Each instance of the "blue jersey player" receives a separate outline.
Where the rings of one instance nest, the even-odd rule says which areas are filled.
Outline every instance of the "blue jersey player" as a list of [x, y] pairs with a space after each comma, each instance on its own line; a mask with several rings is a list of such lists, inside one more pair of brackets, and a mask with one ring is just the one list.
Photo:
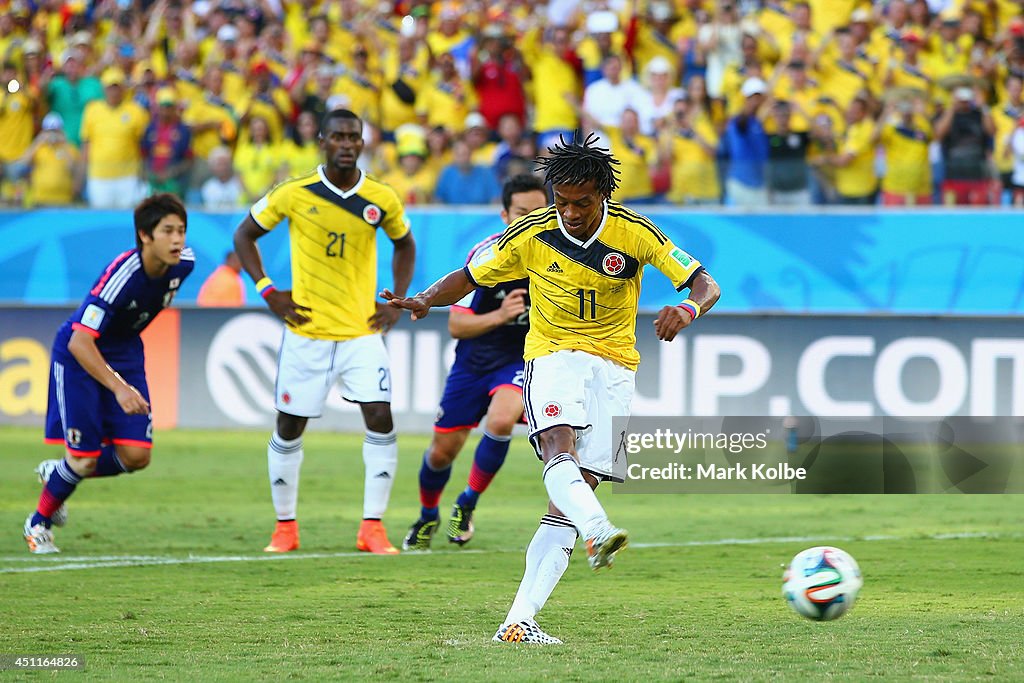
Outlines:
[[79, 308], [58, 330], [53, 346], [45, 436], [48, 443], [64, 444], [67, 453], [62, 460], [46, 460], [36, 469], [44, 485], [36, 511], [25, 520], [24, 535], [31, 553], [57, 553], [51, 525], [64, 526], [67, 516], [64, 503], [84, 477], [113, 476], [147, 467], [152, 448], [152, 422], [144, 362], [144, 350], [140, 334], [162, 310], [170, 305], [178, 289], [194, 267], [194, 254], [184, 246], [187, 216], [183, 204], [171, 194], [157, 194], [140, 203], [134, 213], [136, 247], [117, 256], [101, 274]]
[[[488, 486], [503, 463], [509, 447], [512, 428], [523, 416], [523, 349], [528, 326], [527, 280], [526, 279], [475, 290], [451, 308], [448, 325], [452, 336], [457, 339], [456, 358], [448, 376], [435, 423], [433, 440], [424, 455], [419, 477], [421, 516], [411, 527], [402, 545], [405, 550], [426, 550], [439, 524], [438, 503], [451, 472], [451, 466], [466, 441], [470, 431], [486, 415], [485, 431], [477, 447], [467, 486], [455, 503], [447, 531], [449, 541], [461, 545], [469, 541], [473, 534], [472, 516], [479, 496]], [[547, 195], [541, 180], [525, 173], [509, 179], [504, 185], [502, 218], [506, 225], [520, 217], [547, 206]], [[502, 234], [496, 234], [475, 246], [468, 257], [494, 243]]]

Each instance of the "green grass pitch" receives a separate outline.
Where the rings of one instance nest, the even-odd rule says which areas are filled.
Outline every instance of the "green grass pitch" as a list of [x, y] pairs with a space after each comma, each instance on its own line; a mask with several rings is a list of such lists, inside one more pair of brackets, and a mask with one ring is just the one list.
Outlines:
[[[353, 552], [362, 496], [361, 435], [307, 434], [300, 495], [301, 551], [282, 557], [261, 553], [274, 524], [266, 477], [265, 432], [176, 431], [159, 434], [152, 467], [134, 475], [84, 482], [69, 503], [70, 525], [56, 534], [62, 555], [33, 558], [25, 549], [20, 527], [39, 495], [32, 468], [60, 451], [42, 444], [39, 430], [0, 428], [0, 529], [0, 654], [84, 655], [83, 680], [457, 680], [744, 680], [888, 677], [892, 680], [1024, 680], [1024, 509], [1021, 496], [696, 496], [600, 494], [613, 520], [631, 531], [631, 547], [618, 558], [614, 571], [589, 572], [581, 548], [538, 621], [565, 646], [538, 648], [490, 643], [521, 578], [525, 549], [546, 506], [538, 463], [522, 439], [516, 439], [505, 467], [480, 503], [476, 538], [461, 551], [436, 537], [432, 553], [379, 558]], [[847, 549], [860, 563], [866, 583], [852, 612], [836, 622], [812, 623], [791, 612], [780, 595], [782, 566], [799, 550], [823, 542]], [[418, 513], [416, 476], [426, 437], [400, 435], [401, 465], [386, 524], [395, 543]], [[470, 439], [442, 501], [444, 519], [468, 472], [475, 439]], [[36, 680], [53, 674], [6, 671], [0, 679]]]

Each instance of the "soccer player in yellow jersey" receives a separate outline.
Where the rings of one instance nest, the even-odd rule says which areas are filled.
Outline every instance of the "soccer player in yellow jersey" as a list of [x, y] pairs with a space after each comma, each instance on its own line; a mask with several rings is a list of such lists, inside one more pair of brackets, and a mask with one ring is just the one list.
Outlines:
[[[350, 110], [329, 111], [321, 123], [320, 142], [325, 162], [310, 173], [281, 183], [255, 204], [235, 232], [235, 250], [271, 311], [286, 323], [275, 386], [277, 422], [267, 450], [271, 490], [278, 521], [267, 552], [287, 552], [300, 547], [296, 513], [299, 473], [303, 457], [302, 435], [309, 419], [320, 416], [329, 390], [340, 377], [344, 399], [360, 405], [367, 432], [363, 448], [365, 475], [363, 520], [357, 538], [357, 549], [380, 554], [398, 553], [388, 540], [381, 519], [386, 510], [396, 470], [398, 450], [390, 405], [391, 389], [388, 356], [381, 337], [398, 319], [400, 311], [376, 301], [376, 230], [382, 228], [395, 245], [392, 266], [395, 290], [404, 295], [412, 276], [416, 248], [400, 200], [391, 188], [363, 173], [355, 164], [363, 149], [362, 121]], [[267, 276], [255, 241], [288, 218], [292, 260], [292, 291], [277, 290]]]
[[588, 139], [560, 143], [548, 149], [548, 156], [539, 160], [553, 191], [555, 204], [514, 221], [494, 245], [478, 251], [464, 269], [454, 271], [410, 299], [385, 290], [380, 294], [394, 306], [411, 310], [414, 321], [427, 315], [431, 307], [455, 304], [477, 286], [488, 286], [528, 276], [531, 307], [525, 349], [524, 401], [531, 441], [544, 464], [543, 479], [550, 500], [549, 510], [527, 551], [527, 568], [513, 604], [494, 641], [554, 644], [562, 642], [544, 633], [534, 619], [566, 569], [578, 532], [585, 540], [590, 565], [594, 570], [611, 564], [616, 552], [627, 544], [627, 532], [612, 525], [593, 490], [603, 479], [614, 479], [611, 417], [629, 414], [639, 356], [635, 347], [635, 332], [642, 268], [651, 263], [669, 277], [679, 290], [689, 288], [691, 296], [678, 306], [664, 306], [653, 326], [658, 339], [670, 341], [719, 299], [719, 287], [698, 261], [679, 248], [647, 218], [609, 199], [617, 185], [616, 159]]

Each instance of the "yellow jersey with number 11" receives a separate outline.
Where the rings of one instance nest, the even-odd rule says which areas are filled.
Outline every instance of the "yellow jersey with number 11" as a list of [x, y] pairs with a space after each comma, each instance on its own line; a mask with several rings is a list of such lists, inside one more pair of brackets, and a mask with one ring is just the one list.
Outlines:
[[613, 201], [606, 201], [598, 230], [585, 243], [573, 238], [564, 228], [555, 207], [540, 209], [513, 222], [496, 244], [478, 251], [464, 270], [474, 284], [486, 287], [528, 276], [531, 305], [524, 359], [529, 360], [561, 350], [575, 349], [613, 361], [635, 371], [640, 359], [636, 347], [635, 333], [643, 265], [652, 264], [669, 278], [678, 291], [687, 287], [703, 268], [698, 261], [678, 247], [646, 217]]

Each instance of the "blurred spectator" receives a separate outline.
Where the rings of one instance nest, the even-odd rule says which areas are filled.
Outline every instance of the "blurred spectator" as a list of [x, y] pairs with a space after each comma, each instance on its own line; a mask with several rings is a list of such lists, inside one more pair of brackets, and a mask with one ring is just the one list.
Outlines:
[[451, 58], [453, 66], [457, 66], [461, 74], [469, 74], [470, 54], [474, 41], [474, 36], [463, 24], [462, 17], [466, 9], [459, 2], [447, 1], [441, 4], [437, 14], [438, 22], [436, 30], [430, 31], [426, 37], [427, 44], [431, 53], [437, 57], [447, 53]]
[[877, 135], [885, 154], [885, 170], [881, 183], [881, 204], [887, 206], [932, 205], [932, 182], [929, 150], [932, 139], [932, 126], [924, 116], [916, 114], [914, 101], [903, 99], [888, 105], [879, 119]]
[[131, 208], [145, 192], [142, 180], [143, 173], [141, 153], [141, 142], [150, 116], [134, 101], [126, 97], [126, 76], [118, 67], [109, 67], [103, 74], [101, 80], [104, 90], [104, 99], [89, 102], [83, 115], [81, 128], [82, 150], [87, 172], [87, 192], [89, 205], [94, 208]]
[[541, 138], [540, 145], [542, 149], [549, 144], [557, 141], [560, 134], [570, 136], [578, 125], [578, 110], [581, 104], [582, 80], [582, 62], [572, 46], [571, 30], [563, 25], [542, 31], [537, 27], [529, 29], [521, 39], [520, 49], [524, 60], [531, 72], [534, 110], [532, 128]]
[[262, 117], [268, 125], [272, 143], [279, 144], [284, 140], [284, 122], [290, 118], [292, 105], [287, 92], [274, 84], [273, 75], [267, 61], [258, 61], [249, 69], [250, 82], [253, 87], [252, 95], [248, 95], [237, 111], [241, 111], [242, 115], [239, 124], [241, 138], [248, 137], [248, 123], [254, 117]]
[[305, 70], [290, 90], [290, 95], [294, 104], [298, 107], [299, 111], [307, 111], [312, 113], [317, 121], [321, 121], [328, 110], [327, 102], [335, 92], [336, 73], [335, 68], [327, 64], [319, 64], [314, 68]]
[[237, 132], [237, 118], [235, 112], [223, 98], [223, 70], [219, 67], [212, 67], [205, 74], [202, 81], [206, 89], [189, 100], [182, 116], [183, 122], [190, 127], [192, 134], [192, 142], [195, 161], [189, 183], [193, 187], [199, 187], [211, 173], [205, 160], [209, 158], [210, 152], [217, 146], [234, 143]]
[[254, 203], [264, 195], [273, 185], [281, 163], [278, 147], [270, 140], [270, 130], [266, 120], [261, 117], [253, 117], [250, 121], [250, 135], [248, 140], [240, 142], [235, 151], [233, 163], [244, 190], [243, 198], [244, 203]]
[[976, 104], [976, 92], [969, 87], [963, 86], [955, 89], [953, 93], [953, 103], [945, 109], [936, 121], [935, 136], [941, 143], [945, 174], [941, 189], [944, 205], [982, 205], [990, 203], [992, 186], [989, 168], [989, 155], [992, 145], [995, 128], [989, 107]]
[[471, 78], [478, 101], [478, 107], [489, 129], [496, 129], [501, 117], [508, 114], [515, 115], [521, 123], [525, 121], [526, 109], [526, 99], [523, 87], [524, 69], [520, 55], [500, 24], [489, 24], [483, 28], [483, 38], [479, 48], [473, 55]]
[[500, 197], [500, 186], [491, 168], [473, 164], [471, 160], [471, 151], [467, 143], [461, 139], [457, 139], [452, 146], [452, 162], [442, 170], [435, 189], [435, 197], [438, 202], [451, 205], [460, 204], [486, 204], [496, 202]]
[[85, 67], [79, 54], [74, 50], [68, 49], [61, 58], [61, 70], [47, 85], [47, 97], [49, 110], [60, 114], [64, 123], [64, 128], [68, 141], [77, 146], [81, 144], [80, 129], [85, 108], [90, 102], [104, 99], [104, 89], [99, 79], [93, 76], [85, 75]]
[[46, 95], [44, 88], [52, 75], [52, 67], [44, 56], [41, 42], [33, 38], [28, 38], [22, 45], [22, 60], [21, 67], [23, 79], [22, 84], [23, 89], [28, 93], [35, 105], [38, 114], [46, 109]]
[[624, 111], [628, 108], [636, 110], [643, 109], [650, 97], [640, 84], [631, 79], [625, 81], [622, 77], [622, 59], [614, 54], [607, 57], [602, 67], [603, 77], [586, 88], [583, 101], [583, 112], [602, 127], [618, 126]]
[[170, 88], [165, 87], [158, 90], [155, 98], [158, 109], [157, 117], [147, 127], [142, 139], [142, 148], [151, 192], [170, 192], [184, 199], [192, 160], [191, 131], [180, 121], [175, 92]]
[[835, 179], [837, 191], [840, 203], [850, 205], [871, 205], [875, 203], [877, 188], [877, 180], [875, 172], [875, 137], [874, 124], [868, 115], [868, 104], [865, 98], [857, 97], [848, 106], [846, 116], [846, 130], [833, 158], [833, 164], [836, 168]]
[[757, 115], [758, 111], [764, 100], [767, 87], [766, 83], [757, 77], [744, 82], [741, 92], [744, 98], [743, 110], [728, 121], [722, 142], [724, 154], [729, 163], [726, 178], [726, 198], [730, 205], [754, 208], [760, 208], [767, 204], [767, 194], [765, 188], [765, 165], [768, 155], [768, 146], [766, 133]]
[[677, 22], [678, 16], [674, 0], [651, 0], [647, 5], [646, 14], [641, 15], [635, 11], [640, 2], [633, 3], [633, 11], [626, 32], [624, 49], [633, 56], [637, 72], [642, 74], [650, 61], [656, 57], [660, 56], [675, 64], [678, 60], [678, 50], [685, 27], [681, 22]]
[[775, 98], [789, 102], [791, 109], [791, 128], [796, 131], [805, 132], [811, 128], [811, 121], [816, 112], [818, 101], [821, 96], [821, 91], [816, 82], [811, 79], [807, 72], [807, 65], [799, 59], [795, 59], [782, 67], [777, 67], [773, 75], [770, 90]]
[[426, 83], [429, 73], [428, 68], [429, 56], [428, 52], [410, 31], [406, 30], [398, 41], [397, 50], [389, 50], [382, 55], [383, 62], [383, 83], [381, 89], [380, 109], [381, 115], [380, 127], [385, 141], [393, 141], [395, 131], [400, 125], [417, 122], [415, 107], [416, 99]]
[[493, 167], [495, 163], [495, 154], [496, 144], [490, 141], [491, 132], [483, 115], [477, 112], [471, 112], [466, 118], [464, 124], [464, 132], [462, 137], [470, 147], [472, 162], [477, 165]]
[[720, 201], [721, 191], [715, 163], [716, 152], [719, 144], [718, 136], [709, 118], [686, 98], [674, 102], [672, 121], [660, 138], [662, 153], [671, 162], [671, 184], [667, 199], [675, 203], [686, 205], [699, 205], [716, 204]]
[[1024, 207], [1024, 116], [1018, 120], [1017, 128], [1012, 132], [1008, 146], [1012, 154], [1014, 166], [1011, 179], [1012, 181], [1012, 204], [1017, 207]]
[[1012, 192], [1014, 185], [1012, 178], [1014, 170], [1014, 159], [1010, 144], [1010, 139], [1017, 127], [1019, 119], [1024, 115], [1024, 95], [1022, 95], [1022, 84], [1024, 84], [1024, 75], [1011, 74], [1005, 81], [1006, 97], [993, 112], [993, 117], [996, 131], [994, 159], [1003, 184], [1004, 192]]
[[428, 156], [426, 164], [435, 178], [439, 177], [443, 169], [452, 162], [452, 138], [445, 126], [438, 126], [428, 130], [427, 136]]
[[655, 200], [652, 179], [658, 159], [656, 142], [651, 138], [641, 134], [639, 126], [639, 117], [635, 109], [628, 108], [623, 111], [618, 126], [601, 127], [602, 136], [607, 140], [611, 152], [619, 162], [619, 184], [612, 196], [613, 200], [625, 203], [646, 203]]
[[667, 59], [659, 56], [648, 62], [644, 72], [647, 96], [639, 99], [636, 105], [640, 118], [641, 131], [646, 135], [657, 135], [663, 124], [670, 124], [674, 102], [684, 96], [682, 89], [670, 86], [673, 81], [673, 68]]
[[220, 146], [211, 151], [208, 158], [208, 166], [212, 175], [203, 184], [200, 191], [203, 207], [207, 209], [236, 209], [243, 203], [244, 189], [241, 182], [234, 171], [231, 151], [228, 147]]
[[319, 146], [319, 124], [312, 112], [301, 112], [294, 128], [294, 135], [285, 141], [281, 146], [279, 154], [282, 171], [277, 180], [304, 175], [311, 172], [320, 164], [323, 154]]
[[507, 114], [499, 120], [497, 131], [499, 140], [494, 149], [493, 158], [493, 166], [501, 183], [510, 176], [507, 171], [508, 162], [517, 156], [518, 152], [517, 148], [524, 137], [523, 128], [518, 118], [513, 114]]
[[855, 39], [847, 27], [835, 31], [834, 35], [836, 54], [832, 49], [831, 38], [827, 38], [821, 45], [811, 63], [816, 63], [820, 86], [823, 94], [829, 96], [842, 111], [846, 111], [851, 101], [866, 91], [871, 91], [875, 67], [866, 58], [859, 53]]
[[602, 66], [607, 58], [613, 54], [619, 56], [623, 65], [623, 78], [630, 78], [629, 60], [624, 48], [625, 37], [619, 30], [619, 20], [614, 12], [606, 10], [592, 12], [587, 15], [585, 25], [587, 34], [576, 48], [582, 63], [584, 86], [588, 86], [602, 78]]
[[242, 265], [240, 259], [234, 251], [229, 251], [226, 255], [222, 264], [213, 271], [202, 284], [198, 293], [196, 302], [198, 306], [205, 307], [236, 308], [245, 305], [245, 285], [241, 275]]
[[363, 120], [364, 126], [368, 124], [377, 127], [380, 119], [379, 103], [380, 95], [380, 77], [369, 68], [369, 53], [366, 46], [358, 42], [352, 49], [352, 67], [345, 70], [337, 80], [333, 93], [343, 93], [348, 97], [349, 101], [346, 108], [352, 111]]
[[807, 158], [811, 173], [809, 178], [812, 201], [816, 205], [834, 204], [838, 199], [835, 187], [835, 179], [836, 167], [831, 163], [835, 156], [838, 135], [836, 130], [841, 130], [842, 120], [837, 123], [828, 113], [820, 112], [812, 118], [809, 134], [810, 140]]
[[901, 36], [902, 59], [890, 59], [888, 72], [884, 80], [885, 88], [904, 88], [916, 90], [924, 97], [925, 101], [931, 101], [933, 80], [927, 72], [927, 68], [922, 62], [920, 55], [925, 43], [925, 38], [921, 30], [911, 29], [904, 32]]
[[774, 102], [770, 112], [774, 130], [767, 137], [768, 147], [766, 180], [769, 204], [776, 206], [809, 206], [811, 202], [807, 156], [809, 144], [809, 136], [807, 132], [793, 130], [791, 125], [792, 109], [788, 101], [780, 100]]
[[83, 177], [79, 150], [67, 140], [63, 128], [63, 122], [60, 115], [55, 112], [49, 112], [42, 121], [42, 129], [19, 162], [30, 166], [28, 194], [26, 198], [26, 206], [58, 206], [71, 204], [81, 189]]
[[406, 205], [421, 205], [431, 202], [436, 177], [425, 163], [427, 152], [426, 134], [421, 127], [415, 124], [405, 124], [396, 131], [396, 151], [399, 166], [383, 176], [382, 180], [390, 185]]
[[455, 59], [451, 53], [443, 53], [437, 57], [437, 71], [421, 92], [416, 105], [416, 110], [421, 124], [427, 127], [445, 126], [453, 133], [461, 132], [467, 115], [476, 108], [477, 100], [471, 83], [460, 75], [456, 68]]
[[742, 62], [741, 40], [743, 35], [736, 6], [732, 0], [727, 0], [718, 5], [713, 22], [702, 27], [698, 35], [698, 41], [705, 58], [707, 67], [705, 76], [708, 94], [713, 98], [722, 98], [725, 94], [722, 90], [723, 77], [730, 66], [739, 66]]
[[21, 157], [32, 143], [35, 131], [35, 122], [33, 102], [22, 86], [16, 66], [13, 62], [4, 62], [0, 72], [0, 138], [3, 142], [0, 146], [0, 169], [4, 169], [4, 174], [0, 176], [0, 184], [4, 184], [4, 192], [0, 193], [4, 199], [8, 199], [7, 184], [13, 181], [10, 164]]

